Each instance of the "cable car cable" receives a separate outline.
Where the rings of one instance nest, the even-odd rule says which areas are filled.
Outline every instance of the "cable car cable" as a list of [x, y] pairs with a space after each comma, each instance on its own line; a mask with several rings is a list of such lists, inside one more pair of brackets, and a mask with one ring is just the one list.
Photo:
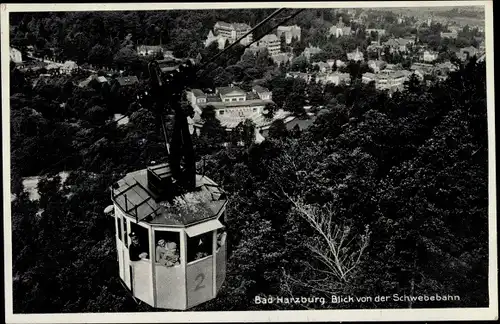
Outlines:
[[[299, 9], [298, 11], [291, 15], [287, 17], [283, 20], [269, 29], [250, 43], [244, 46], [245, 50], [253, 44], [257, 42], [276, 28], [292, 19], [306, 9]], [[204, 67], [211, 63], [216, 59], [226, 52], [229, 49], [236, 44], [238, 43], [236, 42], [235, 42], [216, 55], [203, 65], [199, 68], [196, 70], [199, 71]], [[201, 74], [197, 76], [201, 76], [207, 72], [206, 70], [203, 70]], [[263, 24], [266, 21], [262, 21], [259, 25]]]
[[[269, 16], [262, 21], [248, 32], [222, 51], [213, 57], [209, 59], [209, 61], [202, 65], [202, 66], [187, 72], [194, 73], [202, 71], [198, 76], [199, 77], [205, 74], [208, 70], [202, 70], [202, 68], [207, 66], [207, 65], [227, 52], [231, 48], [237, 44], [255, 30], [262, 25], [267, 22], [271, 20], [277, 15], [287, 8], [279, 8]], [[246, 49], [255, 43], [275, 29], [281, 25], [289, 21], [305, 10], [306, 9], [299, 9], [294, 13], [278, 23], [264, 33], [260, 36], [256, 38], [250, 43], [244, 46], [244, 49]], [[178, 68], [175, 72], [180, 72], [181, 69]], [[177, 86], [186, 87], [183, 85], [177, 84]], [[174, 77], [172, 73], [170, 73], [170, 77]], [[186, 79], [182, 81], [187, 81]], [[182, 67], [184, 64], [181, 64]]]
[[[286, 9], [287, 8], [282, 8], [278, 9], [254, 27], [249, 31], [242, 36], [227, 47], [222, 51], [211, 58], [204, 64], [198, 69], [201, 69], [207, 66], [207, 65], [215, 60], [237, 44], [239, 44], [241, 40], [245, 39], [248, 35], [252, 34], [254, 31], [267, 22], [280, 13]], [[250, 43], [251, 44], [254, 42]]]

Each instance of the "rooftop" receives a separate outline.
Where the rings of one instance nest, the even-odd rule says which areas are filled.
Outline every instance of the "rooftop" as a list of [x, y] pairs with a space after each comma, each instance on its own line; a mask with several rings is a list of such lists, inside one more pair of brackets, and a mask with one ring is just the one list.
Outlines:
[[206, 95], [202, 90], [198, 89], [192, 89], [191, 91], [194, 95], [196, 97], [206, 97]]
[[212, 97], [207, 97], [207, 103], [205, 104], [198, 104], [199, 108], [203, 108], [209, 105], [213, 106], [217, 109], [232, 108], [248, 106], [258, 106], [262, 105], [263, 106], [267, 104], [268, 103], [275, 103], [271, 100], [253, 99], [242, 101], [239, 101], [223, 102], [219, 99], [218, 101], [214, 101], [208, 100]]
[[232, 28], [238, 30], [240, 30], [251, 29], [251, 28], [248, 24], [244, 23], [228, 23], [223, 21], [219, 21], [215, 23], [217, 24], [216, 25], [227, 28]]
[[246, 93], [244, 91], [238, 87], [235, 87], [229, 86], [227, 87], [220, 87], [216, 88], [216, 92], [220, 94], [221, 95], [226, 95], [232, 92]]
[[125, 86], [132, 85], [139, 82], [137, 76], [128, 76], [124, 77], [117, 77], [116, 79], [121, 86]]
[[[129, 173], [123, 178], [117, 182], [117, 188], [113, 188], [113, 200], [122, 210], [138, 220], [152, 224], [179, 227], [195, 224], [208, 219], [216, 218], [226, 203], [225, 195], [215, 182], [204, 176], [196, 175], [196, 189], [195, 191], [179, 195], [171, 201], [160, 201], [148, 185], [147, 175], [149, 169], [144, 169]], [[168, 173], [170, 169], [168, 163], [153, 167], [156, 173], [163, 175]]]
[[269, 34], [264, 36], [258, 41], [261, 42], [265, 42], [263, 43], [269, 42], [273, 42], [280, 41], [280, 39], [274, 34]]
[[253, 85], [253, 90], [254, 90], [258, 93], [269, 92], [269, 90], [268, 89], [264, 87], [259, 85], [255, 85], [254, 87]]

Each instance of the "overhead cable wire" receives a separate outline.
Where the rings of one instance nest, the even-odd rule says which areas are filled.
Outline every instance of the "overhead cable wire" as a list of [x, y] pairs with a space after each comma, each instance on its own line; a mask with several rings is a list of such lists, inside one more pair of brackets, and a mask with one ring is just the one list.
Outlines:
[[[293, 14], [287, 17], [275, 25], [260, 36], [256, 38], [250, 43], [244, 46], [244, 50], [253, 44], [257, 42], [275, 29], [289, 21], [306, 9], [300, 9]], [[244, 39], [245, 36], [239, 39], [226, 48], [224, 50], [213, 57], [207, 62], [201, 66], [198, 70], [199, 71], [210, 63], [211, 63], [225, 53], [232, 47], [239, 43], [240, 40]], [[257, 28], [259, 26], [271, 19], [279, 12], [285, 9], [283, 8], [278, 10], [267, 18], [245, 35], [247, 35]], [[201, 75], [207, 72], [204, 70]]]
[[238, 39], [227, 47], [221, 52], [217, 54], [211, 58], [204, 64], [199, 68], [201, 69], [205, 67], [210, 63], [214, 61], [225, 53], [237, 44], [239, 44], [241, 40], [245, 39], [247, 36], [251, 34], [261, 26], [267, 22], [286, 9], [287, 8], [280, 8], [275, 11], [254, 27]]

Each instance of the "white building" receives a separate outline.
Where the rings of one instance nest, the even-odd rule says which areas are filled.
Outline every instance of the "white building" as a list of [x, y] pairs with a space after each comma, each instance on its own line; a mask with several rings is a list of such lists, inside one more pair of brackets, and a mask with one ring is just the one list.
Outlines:
[[330, 35], [334, 35], [335, 37], [346, 36], [351, 34], [351, 27], [349, 26], [345, 26], [344, 22], [342, 21], [342, 17], [339, 17], [339, 19], [338, 23], [330, 28]]
[[277, 31], [277, 35], [279, 39], [283, 33], [285, 36], [286, 44], [290, 44], [291, 43], [293, 38], [298, 38], [296, 39], [300, 41], [301, 37], [301, 29], [298, 25], [295, 25], [291, 26], [278, 26]]
[[347, 73], [331, 72], [333, 73], [321, 73], [316, 76], [316, 82], [319, 83], [325, 84], [332, 83], [336, 85], [338, 85], [342, 83], [343, 82], [348, 83], [350, 80], [350, 75]]
[[273, 103], [272, 98], [272, 93], [266, 88], [259, 86], [254, 86], [251, 92], [246, 92], [239, 88], [234, 86], [216, 88], [215, 94], [207, 94], [198, 89], [193, 89], [187, 93], [188, 99], [196, 112], [201, 115], [204, 108], [211, 106], [215, 107], [216, 115], [222, 122], [225, 117], [237, 117], [243, 120], [254, 113], [262, 113], [266, 104]]
[[425, 50], [423, 54], [422, 59], [425, 62], [431, 62], [435, 61], [438, 57], [438, 53], [436, 52], [429, 51]]
[[454, 28], [452, 31], [448, 32], [441, 32], [440, 34], [441, 38], [449, 38], [456, 39], [458, 37], [458, 33]]
[[386, 33], [385, 29], [366, 29], [365, 32], [368, 37], [372, 32], [373, 32], [379, 35], [380, 36], [382, 36], [386, 34]]
[[62, 73], [70, 74], [79, 67], [78, 66], [75, 61], [66, 61], [60, 68], [61, 73]]
[[207, 47], [214, 42], [217, 42], [218, 46], [218, 49], [222, 50], [223, 49], [224, 49], [227, 39], [227, 38], [221, 35], [213, 35], [215, 34], [211, 31], [209, 31], [209, 33], [207, 36], [207, 38], [204, 43], [205, 47]]
[[364, 55], [360, 50], [359, 52], [359, 48], [356, 48], [356, 51], [349, 53], [347, 53], [347, 59], [350, 61], [363, 61], [364, 57]]
[[270, 56], [274, 56], [280, 54], [281, 50], [281, 43], [279, 38], [274, 34], [268, 34], [263, 37], [256, 43], [255, 47], [267, 48], [268, 52]]
[[[249, 25], [242, 23], [227, 23], [222, 21], [218, 21], [214, 26], [213, 31], [214, 32], [210, 31], [205, 42], [205, 47], [208, 47], [212, 42], [217, 41], [219, 49], [223, 49], [227, 39], [230, 44], [233, 43], [251, 30], [251, 28]], [[251, 32], [250, 34], [239, 42], [243, 45], [248, 45], [253, 41]]]
[[368, 67], [372, 69], [375, 72], [373, 73], [377, 73], [384, 69], [387, 65], [388, 64], [384, 61], [380, 60], [369, 60], [368, 63]]
[[141, 45], [142, 46], [138, 46], [137, 49], [136, 49], [139, 56], [151, 56], [159, 54], [163, 54], [163, 49], [161, 46], [157, 46]]
[[389, 71], [376, 74], [372, 73], [364, 73], [362, 77], [362, 81], [366, 83], [375, 82], [375, 87], [380, 90], [389, 90], [391, 93], [397, 90], [404, 90], [404, 82], [407, 81], [412, 72], [404, 70], [405, 71]]
[[293, 79], [299, 78], [303, 79], [306, 83], [309, 83], [312, 79], [313, 75], [309, 73], [299, 72], [291, 71], [293, 72], [287, 72], [286, 77], [289, 78], [295, 78]]

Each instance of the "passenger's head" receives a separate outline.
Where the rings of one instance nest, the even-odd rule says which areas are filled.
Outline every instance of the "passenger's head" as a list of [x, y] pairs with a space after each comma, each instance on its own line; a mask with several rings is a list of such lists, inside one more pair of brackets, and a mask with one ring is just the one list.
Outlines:
[[136, 244], [140, 243], [139, 242], [138, 238], [135, 232], [133, 232], [129, 234], [129, 236], [131, 239], [132, 243]]
[[158, 246], [163, 247], [165, 247], [166, 242], [164, 241], [166, 240], [160, 239], [158, 242]]
[[170, 250], [176, 250], [177, 248], [177, 244], [174, 242], [168, 242], [167, 244], [167, 248]]

